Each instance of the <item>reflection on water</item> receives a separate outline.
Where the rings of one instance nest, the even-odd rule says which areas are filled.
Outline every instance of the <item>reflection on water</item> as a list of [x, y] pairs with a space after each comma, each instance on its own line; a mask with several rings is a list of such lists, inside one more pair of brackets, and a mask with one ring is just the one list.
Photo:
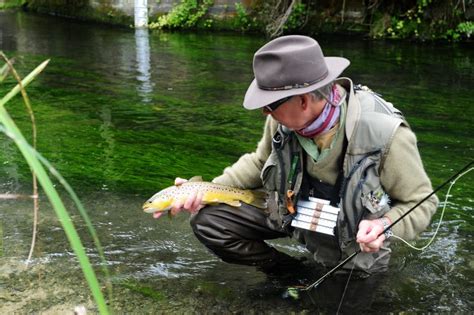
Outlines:
[[145, 104], [151, 101], [150, 95], [153, 92], [151, 80], [150, 65], [150, 50], [148, 29], [139, 28], [135, 30], [136, 51], [137, 73], [138, 71], [137, 81], [141, 83], [138, 87], [138, 91], [140, 96], [142, 96], [142, 100]]
[[[104, 178], [108, 178], [113, 177], [114, 162], [113, 155], [114, 157], [115, 142], [113, 128], [112, 117], [112, 113], [110, 107], [104, 106], [101, 111], [100, 118], [102, 119], [102, 123], [100, 126], [100, 134], [103, 139], [103, 151], [104, 155], [103, 159], [104, 163], [102, 165], [103, 174]], [[107, 186], [104, 183], [103, 187], [105, 190]]]
[[[472, 308], [474, 261], [472, 239], [473, 223], [472, 174], [459, 181], [453, 189], [445, 219], [438, 238], [425, 252], [418, 253], [402, 245], [395, 245], [391, 271], [385, 276], [365, 281], [339, 276], [326, 281], [323, 289], [295, 300], [282, 297], [287, 285], [294, 285], [297, 279], [270, 279], [253, 268], [226, 264], [213, 257], [194, 237], [185, 214], [173, 219], [155, 220], [141, 211], [141, 204], [156, 191], [171, 184], [175, 176], [190, 177], [198, 174], [209, 180], [245, 152], [252, 150], [259, 138], [264, 119], [260, 113], [243, 111], [241, 105], [243, 94], [252, 78], [251, 65], [252, 54], [266, 39], [224, 34], [171, 34], [119, 29], [39, 16], [2, 12], [0, 16], [0, 48], [16, 58], [18, 69], [23, 76], [46, 58], [53, 59], [47, 69], [28, 89], [37, 117], [40, 150], [74, 186], [89, 212], [100, 237], [113, 278], [115, 294], [111, 301], [116, 312], [175, 313], [269, 313], [316, 312], [335, 313], [342, 301], [341, 310], [356, 309], [362, 300], [371, 312], [470, 312]], [[347, 73], [355, 82], [367, 84], [401, 109], [417, 134], [424, 164], [436, 187], [470, 159], [474, 148], [471, 131], [474, 114], [470, 94], [472, 83], [472, 50], [462, 46], [435, 46], [388, 42], [372, 42], [349, 38], [320, 38], [325, 54], [345, 56], [353, 62]], [[0, 259], [0, 312], [65, 312], [82, 303], [94, 311], [83, 276], [57, 219], [43, 196], [41, 200], [40, 225], [34, 263], [28, 270], [24, 266], [31, 236], [32, 208], [28, 201], [0, 201], [0, 223], [3, 233], [3, 255]], [[11, 142], [1, 136], [0, 192], [30, 193], [30, 172]], [[26, 134], [30, 127], [22, 102], [14, 100], [7, 107]], [[98, 264], [99, 260], [80, 218], [72, 208], [73, 218], [93, 263]], [[306, 256], [306, 251], [288, 239], [271, 243], [294, 256]], [[420, 243], [426, 242], [432, 234], [428, 231], [420, 236]], [[0, 87], [2, 93], [13, 83], [9, 81]], [[310, 274], [306, 283], [314, 281], [318, 275]]]

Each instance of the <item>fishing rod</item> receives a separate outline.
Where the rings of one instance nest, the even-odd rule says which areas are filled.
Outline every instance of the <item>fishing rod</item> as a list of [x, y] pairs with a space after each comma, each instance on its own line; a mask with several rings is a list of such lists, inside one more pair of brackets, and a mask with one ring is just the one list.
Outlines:
[[[474, 159], [473, 161], [471, 161], [459, 171], [453, 175], [424, 198], [388, 226], [378, 235], [378, 237], [383, 234], [390, 230], [393, 226], [399, 222], [406, 216], [437, 192], [446, 185], [470, 167], [474, 163]], [[288, 289], [303, 291], [308, 291], [318, 286], [322, 283], [335, 272], [341, 268], [350, 261], [358, 254], [362, 251], [360, 248], [352, 254], [346, 258], [332, 269], [316, 281], [308, 286], [303, 288], [290, 288]]]

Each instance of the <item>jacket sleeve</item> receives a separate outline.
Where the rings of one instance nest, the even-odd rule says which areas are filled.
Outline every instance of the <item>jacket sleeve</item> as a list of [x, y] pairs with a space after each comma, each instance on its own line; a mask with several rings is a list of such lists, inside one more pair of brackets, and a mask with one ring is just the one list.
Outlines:
[[[401, 126], [396, 132], [381, 171], [381, 182], [387, 192], [392, 200], [391, 210], [385, 214], [392, 222], [397, 219], [417, 203], [432, 192], [432, 186], [430, 180], [425, 172], [417, 146], [417, 142], [415, 134], [407, 127]], [[436, 211], [438, 203], [438, 198], [433, 195], [395, 225], [392, 229], [394, 234], [406, 240], [413, 239], [421, 232], [425, 230], [430, 223], [432, 217]]]
[[214, 183], [222, 184], [236, 187], [244, 189], [252, 189], [262, 187], [262, 182], [260, 176], [261, 171], [271, 151], [272, 138], [277, 128], [277, 122], [268, 115], [265, 125], [263, 135], [257, 146], [256, 150], [254, 152], [245, 154], [239, 158], [239, 160], [230, 167], [225, 168], [223, 174], [213, 179]]

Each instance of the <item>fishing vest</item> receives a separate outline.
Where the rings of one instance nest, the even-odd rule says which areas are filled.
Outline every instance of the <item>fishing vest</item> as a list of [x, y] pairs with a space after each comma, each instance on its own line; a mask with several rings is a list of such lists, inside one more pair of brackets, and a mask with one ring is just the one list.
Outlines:
[[[373, 219], [381, 217], [390, 210], [389, 199], [380, 182], [380, 171], [394, 135], [400, 125], [408, 126], [401, 112], [366, 87], [354, 86], [349, 78], [341, 78], [335, 81], [347, 91], [346, 99], [347, 105], [344, 127], [343, 151], [340, 155], [340, 173], [334, 186], [322, 183], [316, 178], [311, 178], [305, 170], [305, 161], [306, 155], [294, 132], [280, 124], [272, 139], [272, 150], [261, 172], [261, 176], [264, 187], [269, 193], [271, 199], [268, 203], [276, 205], [270, 216], [312, 252], [316, 261], [330, 268], [359, 248], [355, 241], [359, 222], [363, 219]], [[340, 208], [333, 236], [291, 227], [290, 222], [295, 216], [297, 209], [296, 204], [298, 200], [307, 198], [311, 194], [316, 194], [311, 197], [323, 198], [330, 201], [332, 206]], [[390, 251], [387, 241], [378, 253], [362, 253], [344, 267], [370, 272], [385, 268], [388, 263]]]

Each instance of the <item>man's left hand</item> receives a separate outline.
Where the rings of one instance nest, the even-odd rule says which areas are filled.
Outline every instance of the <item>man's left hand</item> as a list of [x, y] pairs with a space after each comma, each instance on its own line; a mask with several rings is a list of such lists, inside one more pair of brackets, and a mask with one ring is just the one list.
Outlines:
[[372, 220], [362, 220], [359, 225], [356, 242], [360, 244], [360, 247], [363, 252], [376, 252], [380, 250], [386, 237], [382, 232], [384, 231], [384, 225], [380, 219], [376, 219]]

